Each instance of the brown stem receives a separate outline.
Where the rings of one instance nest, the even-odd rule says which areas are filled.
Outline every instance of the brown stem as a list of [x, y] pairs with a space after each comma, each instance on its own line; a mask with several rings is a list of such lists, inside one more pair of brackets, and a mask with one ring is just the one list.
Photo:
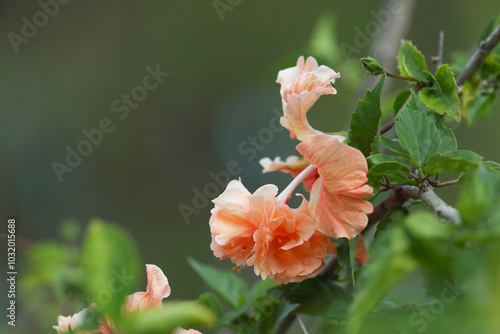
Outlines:
[[396, 188], [384, 201], [375, 206], [373, 212], [368, 215], [368, 224], [362, 232], [364, 234], [373, 226], [385, 216], [390, 210], [403, 204], [410, 198], [405, 194]]
[[500, 42], [500, 25], [498, 25], [492, 32], [480, 45], [466, 65], [464, 69], [456, 79], [456, 84], [459, 86], [463, 85], [467, 79], [468, 79], [477, 71], [484, 61], [485, 59], [491, 52]]
[[436, 183], [437, 184], [433, 186], [437, 188], [438, 188], [450, 185], [456, 184], [460, 181], [457, 179], [455, 180], [453, 180], [444, 182]]
[[[446, 203], [435, 193], [430, 185], [425, 182], [420, 188], [415, 186], [403, 185], [401, 186], [395, 185], [392, 193], [382, 202], [375, 207], [372, 213], [368, 215], [368, 224], [362, 232], [364, 234], [387, 214], [390, 210], [403, 204], [410, 198], [416, 199], [420, 199], [425, 203], [440, 217], [455, 223], [460, 223], [461, 219], [458, 211]], [[447, 181], [440, 184], [448, 183]]]
[[414, 82], [418, 82], [417, 81], [415, 78], [402, 76], [390, 73], [386, 71], [384, 71], [385, 74], [390, 77], [402, 80]]

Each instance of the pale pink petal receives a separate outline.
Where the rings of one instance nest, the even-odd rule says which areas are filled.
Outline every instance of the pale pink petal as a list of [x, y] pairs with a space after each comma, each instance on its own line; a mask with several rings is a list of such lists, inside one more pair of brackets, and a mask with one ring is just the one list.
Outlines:
[[58, 322], [57, 326], [52, 326], [57, 332], [58, 334], [63, 333], [68, 333], [70, 329], [74, 331], [83, 325], [88, 312], [89, 308], [85, 308], [72, 316], [57, 316], [57, 322]]
[[365, 184], [368, 180], [366, 176], [367, 172], [367, 163], [361, 152], [340, 142], [334, 137], [327, 135], [320, 135], [307, 140], [297, 146], [297, 150], [317, 168], [320, 177], [312, 187], [310, 201], [310, 210], [316, 222], [317, 229], [327, 235], [336, 238], [344, 237], [352, 239], [366, 227], [368, 219], [366, 215], [374, 210], [372, 204], [361, 199], [372, 193], [372, 188]]
[[187, 330], [180, 327], [177, 327], [172, 334], [202, 334], [202, 333], [196, 330], [192, 329]]
[[161, 307], [162, 305], [162, 300], [170, 295], [171, 290], [167, 278], [159, 267], [147, 264], [146, 267], [148, 283], [146, 292], [137, 292], [127, 297], [124, 307], [125, 312], [132, 312], [148, 308]]

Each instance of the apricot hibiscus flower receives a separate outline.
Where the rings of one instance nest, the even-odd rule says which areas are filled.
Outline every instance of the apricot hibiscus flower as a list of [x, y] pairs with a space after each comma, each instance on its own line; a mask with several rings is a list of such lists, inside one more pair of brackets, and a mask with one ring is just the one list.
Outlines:
[[291, 190], [287, 189], [277, 197], [278, 189], [275, 185], [264, 185], [251, 194], [240, 181], [233, 180], [228, 185], [224, 193], [214, 200], [215, 205], [210, 222], [212, 237], [211, 248], [216, 256], [222, 259], [229, 258], [239, 266], [254, 266], [255, 273], [265, 279], [268, 275], [279, 283], [297, 282], [309, 277], [314, 277], [325, 264], [324, 259], [335, 251], [331, 239], [315, 229], [314, 222], [308, 210], [308, 201], [303, 199], [302, 204], [298, 209], [292, 209], [286, 204]]
[[[296, 137], [302, 141], [317, 135], [323, 133], [311, 127], [307, 119], [306, 113], [321, 95], [330, 94], [336, 94], [337, 92], [333, 85], [336, 79], [341, 75], [325, 65], [318, 66], [317, 60], [310, 56], [305, 62], [303, 56], [300, 56], [295, 67], [279, 71], [277, 81], [281, 86], [280, 91], [282, 98], [284, 116], [280, 120], [281, 125], [288, 129], [291, 133], [292, 138]], [[346, 137], [339, 136], [339, 140]]]

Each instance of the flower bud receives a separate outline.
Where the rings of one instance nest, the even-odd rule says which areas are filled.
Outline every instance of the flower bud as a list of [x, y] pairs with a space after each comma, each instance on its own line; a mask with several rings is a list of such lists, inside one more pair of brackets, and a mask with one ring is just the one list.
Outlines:
[[384, 70], [383, 65], [378, 59], [370, 57], [364, 57], [366, 58], [361, 58], [361, 61], [364, 68], [369, 72], [374, 75], [379, 75], [384, 73]]

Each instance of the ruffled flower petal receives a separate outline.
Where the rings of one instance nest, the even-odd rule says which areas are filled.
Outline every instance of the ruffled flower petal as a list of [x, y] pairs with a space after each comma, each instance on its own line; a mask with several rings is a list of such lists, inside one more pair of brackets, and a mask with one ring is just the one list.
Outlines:
[[171, 291], [167, 278], [159, 267], [152, 265], [146, 265], [147, 277], [148, 283], [146, 292], [137, 292], [127, 297], [124, 307], [125, 312], [132, 312], [148, 308], [161, 307], [162, 305], [162, 300], [170, 295]]
[[317, 168], [320, 177], [314, 184], [311, 191], [310, 204], [310, 210], [316, 222], [317, 229], [327, 235], [336, 238], [345, 237], [351, 240], [366, 227], [368, 219], [366, 215], [374, 210], [371, 203], [361, 199], [372, 194], [373, 189], [365, 184], [368, 180], [366, 176], [368, 170], [366, 161], [361, 152], [338, 141], [335, 137], [327, 135], [318, 135], [299, 144], [296, 149]]
[[[212, 243], [211, 247], [215, 255], [221, 259], [230, 257], [232, 261], [238, 265], [249, 266], [254, 266], [255, 273], [264, 279], [269, 276], [280, 283], [297, 282], [315, 275], [325, 264], [324, 259], [335, 250], [330, 238], [315, 229], [314, 220], [310, 215], [308, 202], [304, 198], [302, 205], [297, 209], [291, 209], [287, 204], [277, 201], [278, 188], [274, 185], [264, 185], [255, 191], [248, 199], [248, 204], [242, 205], [239, 209], [232, 207], [221, 207], [212, 214], [211, 221]], [[234, 228], [227, 228], [233, 225], [240, 227], [241, 234], [236, 233]], [[222, 244], [217, 240], [231, 240]]]
[[297, 62], [297, 66], [283, 70], [279, 72], [277, 82], [281, 84], [280, 91], [282, 98], [284, 116], [280, 120], [281, 125], [288, 129], [291, 133], [292, 138], [296, 137], [302, 141], [312, 137], [323, 133], [311, 127], [307, 119], [306, 113], [321, 95], [330, 94], [335, 94], [337, 92], [333, 86], [335, 79], [340, 77], [340, 74], [324, 65], [320, 66], [314, 58], [309, 57], [305, 63], [302, 55]]

